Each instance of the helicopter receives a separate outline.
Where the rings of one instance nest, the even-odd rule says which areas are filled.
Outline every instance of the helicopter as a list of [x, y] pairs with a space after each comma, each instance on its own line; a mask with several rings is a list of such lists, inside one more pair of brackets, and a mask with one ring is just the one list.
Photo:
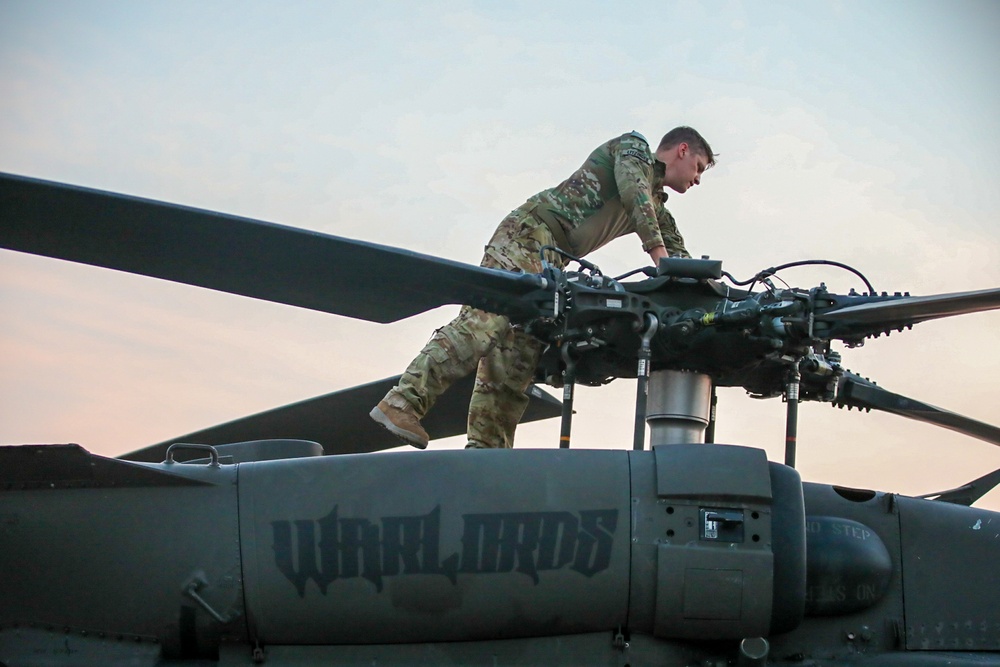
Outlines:
[[[0, 665], [480, 664], [485, 665], [1000, 665], [1000, 627], [995, 568], [1000, 552], [1000, 514], [971, 505], [1000, 482], [1000, 471], [926, 499], [803, 481], [794, 467], [799, 402], [812, 401], [892, 412], [1000, 444], [1000, 429], [890, 392], [846, 369], [831, 340], [858, 347], [868, 338], [934, 319], [1000, 308], [1000, 288], [931, 296], [876, 293], [865, 277], [866, 293], [774, 287], [774, 266], [742, 282], [725, 273], [717, 259], [674, 259], [613, 279], [582, 259], [564, 257], [575, 270], [546, 263], [541, 274], [508, 273], [373, 244], [207, 211], [12, 175], [0, 175], [0, 248], [115, 269], [379, 323], [393, 322], [444, 304], [462, 303], [507, 316], [546, 344], [536, 378], [563, 389], [561, 403], [534, 386], [529, 418], [561, 417], [559, 449], [384, 452], [394, 444], [365, 414], [392, 378], [189, 434], [110, 459], [71, 444], [0, 446]], [[714, 443], [714, 388], [731, 386], [786, 401], [786, 460], [774, 463], [758, 448]], [[635, 426], [630, 450], [571, 449], [574, 388], [604, 385], [616, 378], [637, 378]], [[467, 386], [455, 386], [428, 429], [434, 437], [461, 432]]]

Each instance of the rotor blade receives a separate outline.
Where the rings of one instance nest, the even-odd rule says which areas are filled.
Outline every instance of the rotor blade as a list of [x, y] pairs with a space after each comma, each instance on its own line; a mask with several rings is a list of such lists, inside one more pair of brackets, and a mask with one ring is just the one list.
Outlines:
[[[401, 446], [401, 442], [369, 418], [369, 412], [398, 381], [400, 376], [393, 377], [281, 407], [205, 429], [117, 457], [128, 460], [155, 462], [163, 461], [168, 447], [177, 442], [217, 445], [263, 439], [298, 439], [319, 442], [326, 454], [365, 453]], [[432, 440], [465, 433], [470, 399], [474, 382], [474, 374], [470, 374], [452, 385], [438, 400], [433, 410], [421, 421]], [[531, 399], [521, 421], [524, 423], [561, 416], [561, 401], [532, 384], [526, 392]]]
[[957, 488], [945, 491], [922, 495], [917, 497], [968, 506], [972, 506], [975, 502], [1000, 485], [1000, 468], [986, 475]]
[[924, 403], [890, 392], [859, 376], [850, 372], [845, 372], [839, 381], [834, 405], [878, 410], [937, 425], [1000, 446], [1000, 428]]
[[1000, 308], [1000, 287], [984, 290], [916, 297], [908, 296], [847, 306], [815, 315], [818, 319], [835, 322], [879, 325], [890, 326], [911, 324], [933, 319], [990, 310]]
[[465, 304], [518, 319], [531, 316], [535, 311], [519, 298], [544, 284], [539, 276], [488, 269], [389, 247], [218, 213], [123, 195], [0, 173], [0, 247], [143, 275], [376, 322], [392, 322], [446, 304]]

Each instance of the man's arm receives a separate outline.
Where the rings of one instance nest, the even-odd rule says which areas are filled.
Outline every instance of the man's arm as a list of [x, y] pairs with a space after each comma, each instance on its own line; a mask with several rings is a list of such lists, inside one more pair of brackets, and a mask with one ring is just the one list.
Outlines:
[[659, 262], [661, 258], [665, 258], [669, 256], [666, 249], [664, 245], [659, 245], [649, 250], [648, 253], [653, 262], [653, 266], [659, 266]]
[[621, 203], [642, 243], [643, 250], [650, 253], [658, 246], [664, 246], [665, 242], [661, 235], [657, 217], [656, 204], [653, 199], [651, 189], [653, 170], [653, 158], [645, 141], [636, 137], [626, 136], [613, 151], [614, 173]]
[[660, 204], [657, 219], [660, 233], [664, 243], [664, 250], [668, 256], [688, 258], [691, 256], [685, 247], [684, 240], [678, 229], [675, 219], [666, 207]]

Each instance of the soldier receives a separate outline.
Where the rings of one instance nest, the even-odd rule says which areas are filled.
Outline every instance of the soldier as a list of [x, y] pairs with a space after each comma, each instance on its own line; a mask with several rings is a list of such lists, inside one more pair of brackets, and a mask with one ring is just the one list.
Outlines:
[[[580, 258], [620, 236], [635, 232], [655, 265], [666, 256], [690, 257], [672, 216], [665, 207], [665, 186], [681, 194], [700, 182], [702, 173], [716, 162], [710, 146], [700, 134], [690, 127], [677, 127], [665, 135], [654, 152], [644, 136], [634, 131], [613, 139], [594, 150], [583, 165], [560, 185], [533, 196], [503, 219], [486, 248], [481, 266], [534, 273], [541, 272], [540, 248], [550, 244]], [[397, 384], [371, 412], [372, 418], [403, 441], [418, 448], [426, 448], [429, 438], [419, 421], [451, 384], [478, 366], [474, 392], [469, 406], [468, 448], [512, 448], [515, 429], [529, 400], [525, 394], [542, 350], [541, 343], [510, 324], [507, 318], [465, 306], [451, 323], [437, 330], [406, 370]], [[565, 264], [562, 256], [553, 256], [549, 262], [561, 268]]]

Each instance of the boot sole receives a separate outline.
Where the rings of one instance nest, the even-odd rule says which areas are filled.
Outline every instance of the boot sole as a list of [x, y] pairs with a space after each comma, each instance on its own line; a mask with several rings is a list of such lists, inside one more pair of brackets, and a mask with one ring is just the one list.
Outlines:
[[401, 428], [392, 423], [385, 414], [377, 406], [371, 411], [369, 416], [377, 423], [388, 431], [393, 435], [405, 443], [419, 449], [425, 449], [428, 445], [428, 441], [421, 438], [416, 434]]

